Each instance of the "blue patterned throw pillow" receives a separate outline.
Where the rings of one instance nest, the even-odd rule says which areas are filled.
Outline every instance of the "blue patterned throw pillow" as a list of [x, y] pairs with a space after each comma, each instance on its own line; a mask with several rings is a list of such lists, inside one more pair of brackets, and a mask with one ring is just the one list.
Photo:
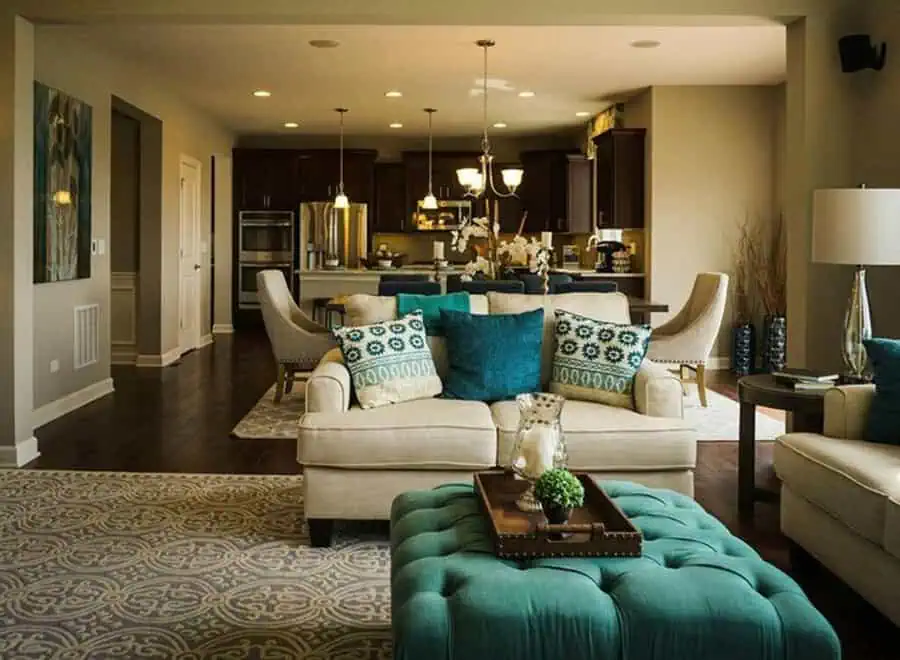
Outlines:
[[900, 445], [900, 340], [881, 338], [874, 338], [863, 341], [874, 370], [874, 381], [876, 392], [869, 411], [864, 438], [870, 442]]
[[402, 318], [364, 326], [336, 328], [332, 331], [340, 346], [345, 364], [350, 372], [354, 388], [361, 407], [367, 409], [410, 400], [433, 397], [441, 393], [442, 387], [426, 338], [425, 327], [421, 312], [416, 312]]
[[624, 325], [596, 320], [561, 310], [556, 310], [556, 323], [555, 330], [556, 344], [550, 390], [571, 399], [593, 401], [621, 407], [633, 408], [633, 384], [634, 378], [647, 352], [651, 332], [650, 325]]

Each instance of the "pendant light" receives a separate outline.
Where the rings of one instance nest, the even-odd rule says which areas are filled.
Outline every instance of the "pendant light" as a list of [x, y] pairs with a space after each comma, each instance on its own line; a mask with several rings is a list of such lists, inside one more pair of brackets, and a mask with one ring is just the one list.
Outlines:
[[339, 163], [339, 178], [338, 191], [334, 201], [334, 208], [339, 209], [345, 209], [349, 208], [349, 200], [344, 191], [343, 164], [344, 165], [343, 157], [344, 145], [344, 114], [349, 110], [346, 108], [337, 108], [334, 110], [340, 114], [340, 140]]
[[428, 115], [429, 138], [428, 151], [428, 191], [422, 202], [422, 209], [427, 210], [436, 210], [438, 207], [437, 201], [432, 191], [433, 177], [433, 167], [432, 163], [433, 145], [432, 120], [436, 109], [432, 108], [425, 108], [424, 110]]

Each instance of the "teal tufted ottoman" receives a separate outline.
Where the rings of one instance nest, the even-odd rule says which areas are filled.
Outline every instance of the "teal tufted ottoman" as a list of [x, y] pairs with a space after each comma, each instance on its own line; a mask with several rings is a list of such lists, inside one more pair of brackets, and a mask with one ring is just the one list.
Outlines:
[[502, 560], [493, 555], [491, 540], [471, 486], [454, 485], [403, 494], [393, 502], [391, 522], [392, 570], [392, 620], [395, 660], [838, 660], [841, 652], [836, 634], [791, 578], [769, 564], [687, 496], [624, 482], [603, 482], [605, 490], [644, 533], [644, 556], [633, 559], [618, 558]]

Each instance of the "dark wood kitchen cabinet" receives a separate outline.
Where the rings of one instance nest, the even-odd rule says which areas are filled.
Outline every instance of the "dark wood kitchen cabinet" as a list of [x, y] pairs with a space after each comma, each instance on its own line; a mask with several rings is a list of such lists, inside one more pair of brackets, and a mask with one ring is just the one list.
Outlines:
[[[297, 152], [298, 166], [297, 171], [300, 193], [300, 201], [332, 201], [338, 193], [340, 178], [340, 150], [305, 150]], [[374, 200], [374, 173], [376, 152], [372, 150], [344, 150], [344, 191], [352, 203], [372, 204]]]
[[568, 221], [566, 231], [573, 233], [589, 233], [593, 231], [592, 203], [593, 183], [593, 163], [581, 154], [567, 154], [567, 210], [566, 217]]
[[[465, 167], [479, 167], [477, 152], [434, 152], [432, 159], [432, 192], [438, 200], [449, 200], [456, 201], [464, 199], [465, 189], [459, 184], [456, 171]], [[428, 190], [429, 170], [427, 152], [403, 152], [403, 162], [406, 168], [407, 215], [411, 215], [416, 209], [417, 202], [423, 199]]]
[[375, 165], [375, 198], [374, 213], [370, 217], [370, 234], [376, 232], [390, 233], [403, 231], [407, 221], [408, 214], [406, 204], [406, 170], [403, 163], [380, 163]]
[[293, 150], [272, 149], [233, 149], [233, 193], [235, 210], [294, 210], [299, 202], [298, 166], [296, 154]]
[[643, 227], [645, 208], [645, 129], [612, 129], [592, 138], [596, 148], [596, 179], [598, 223], [601, 227], [626, 229]]
[[530, 233], [545, 231], [566, 231], [567, 221], [567, 198], [568, 194], [567, 169], [567, 153], [559, 150], [522, 151], [520, 157], [524, 171], [520, 192], [522, 210], [527, 213], [524, 231]]

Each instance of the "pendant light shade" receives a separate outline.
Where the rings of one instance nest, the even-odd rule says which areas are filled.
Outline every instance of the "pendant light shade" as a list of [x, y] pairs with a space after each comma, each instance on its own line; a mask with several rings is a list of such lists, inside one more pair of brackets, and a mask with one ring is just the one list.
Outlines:
[[428, 115], [429, 132], [428, 165], [429, 178], [428, 183], [428, 191], [422, 201], [421, 208], [425, 210], [436, 210], [438, 206], [436, 198], [433, 193], [432, 189], [433, 169], [432, 165], [433, 137], [432, 125], [433, 115], [437, 110], [433, 108], [425, 108], [424, 110]]
[[347, 196], [344, 192], [343, 165], [344, 135], [344, 114], [349, 110], [345, 108], [337, 108], [334, 110], [340, 114], [340, 140], [339, 163], [339, 178], [338, 191], [334, 200], [334, 208], [339, 209], [345, 209], [349, 208], [349, 200]]

